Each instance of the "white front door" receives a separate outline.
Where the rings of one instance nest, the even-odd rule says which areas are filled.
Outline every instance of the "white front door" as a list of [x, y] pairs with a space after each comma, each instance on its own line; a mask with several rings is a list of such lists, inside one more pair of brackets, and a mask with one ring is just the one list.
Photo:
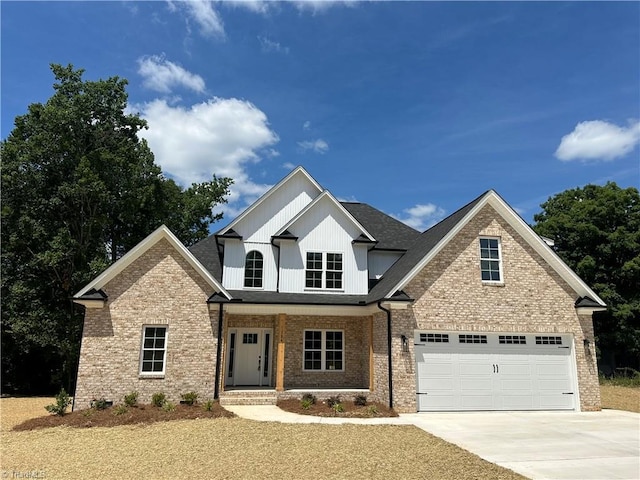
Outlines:
[[271, 363], [272, 333], [271, 329], [261, 329], [239, 328], [230, 330], [227, 345], [227, 358], [226, 385], [239, 386], [269, 386], [271, 382]]

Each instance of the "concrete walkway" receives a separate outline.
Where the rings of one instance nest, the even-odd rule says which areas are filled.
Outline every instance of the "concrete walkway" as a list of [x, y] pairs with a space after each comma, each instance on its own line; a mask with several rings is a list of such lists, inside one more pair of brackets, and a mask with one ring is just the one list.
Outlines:
[[640, 479], [640, 414], [611, 410], [586, 413], [564, 412], [497, 412], [429, 413], [404, 414], [396, 418], [351, 419], [299, 415], [283, 411], [275, 406], [227, 406], [238, 416], [254, 420], [293, 423], [305, 423], [404, 424], [413, 425], [476, 454], [482, 458], [533, 479], [578, 480]]

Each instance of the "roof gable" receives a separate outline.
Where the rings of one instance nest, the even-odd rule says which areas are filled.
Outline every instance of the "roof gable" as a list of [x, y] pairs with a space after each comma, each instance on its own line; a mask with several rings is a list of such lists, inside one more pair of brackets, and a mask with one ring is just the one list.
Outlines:
[[589, 297], [601, 306], [605, 306], [604, 302], [573, 272], [547, 244], [495, 191], [490, 190], [422, 234], [411, 249], [387, 272], [388, 276], [372, 289], [371, 294], [379, 295], [383, 298], [388, 298], [406, 286], [449, 242], [473, 218], [487, 205], [491, 206], [503, 220], [507, 222], [558, 274], [580, 297]]
[[157, 243], [163, 239], [167, 240], [198, 273], [215, 290], [224, 294], [227, 298], [231, 298], [224, 288], [202, 264], [177, 238], [165, 225], [162, 225], [139, 243], [125, 255], [118, 260], [76, 294], [74, 298], [78, 298], [82, 297], [92, 290], [99, 291], [110, 281]]
[[[298, 166], [245, 210], [228, 225], [215, 234], [220, 238], [232, 232], [239, 237], [246, 240], [262, 227], [268, 218], [273, 221], [274, 217], [282, 217], [276, 228], [280, 228], [282, 224], [288, 221], [322, 192], [323, 188], [315, 181], [303, 167]], [[250, 225], [252, 214], [261, 210], [266, 210], [260, 213], [261, 217], [254, 225]], [[295, 196], [304, 196], [295, 203], [299, 206], [295, 207], [291, 202]], [[287, 188], [291, 188], [291, 192], [287, 192]], [[270, 209], [270, 203], [274, 203]], [[267, 235], [273, 235], [273, 231]]]
[[294, 225], [316, 208], [323, 202], [327, 202], [341, 213], [353, 225], [360, 231], [361, 235], [357, 238], [359, 242], [366, 241], [373, 243], [377, 241], [352, 214], [339, 202], [333, 196], [329, 191], [325, 190], [277, 232], [275, 236], [281, 236], [286, 232], [293, 228]]

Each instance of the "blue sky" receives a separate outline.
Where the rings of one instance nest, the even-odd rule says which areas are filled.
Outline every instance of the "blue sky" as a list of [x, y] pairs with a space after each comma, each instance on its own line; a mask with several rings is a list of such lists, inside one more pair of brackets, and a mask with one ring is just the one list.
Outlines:
[[530, 223], [542, 202], [565, 189], [611, 180], [624, 187], [640, 185], [640, 3], [636, 2], [241, 2], [13, 2], [1, 1], [1, 138], [9, 135], [15, 116], [25, 113], [29, 104], [48, 100], [53, 90], [49, 63], [72, 64], [92, 80], [114, 76], [127, 77], [130, 108], [148, 120], [149, 130], [144, 133], [163, 171], [185, 185], [217, 175], [235, 179], [230, 203], [223, 208], [228, 221], [299, 164], [339, 199], [366, 202], [422, 230], [492, 187]]

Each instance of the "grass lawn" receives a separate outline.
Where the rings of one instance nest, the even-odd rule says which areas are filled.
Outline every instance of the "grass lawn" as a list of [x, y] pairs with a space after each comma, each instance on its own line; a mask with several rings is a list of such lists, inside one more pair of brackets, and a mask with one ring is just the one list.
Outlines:
[[18, 478], [14, 473], [47, 479], [104, 478], [134, 478], [279, 479], [286, 478], [359, 479], [524, 479], [516, 473], [485, 461], [474, 455], [412, 426], [370, 425], [283, 424], [272, 422], [256, 422], [239, 418], [180, 420], [143, 425], [130, 425], [107, 428], [82, 428], [58, 427], [27, 431], [11, 431], [13, 426], [27, 419], [47, 414], [43, 406], [54, 402], [52, 398], [6, 398], [0, 400], [1, 470], [11, 478]]
[[636, 387], [631, 387], [609, 384], [603, 384], [600, 386], [602, 407], [609, 409], [623, 410], [640, 413], [640, 388]]

